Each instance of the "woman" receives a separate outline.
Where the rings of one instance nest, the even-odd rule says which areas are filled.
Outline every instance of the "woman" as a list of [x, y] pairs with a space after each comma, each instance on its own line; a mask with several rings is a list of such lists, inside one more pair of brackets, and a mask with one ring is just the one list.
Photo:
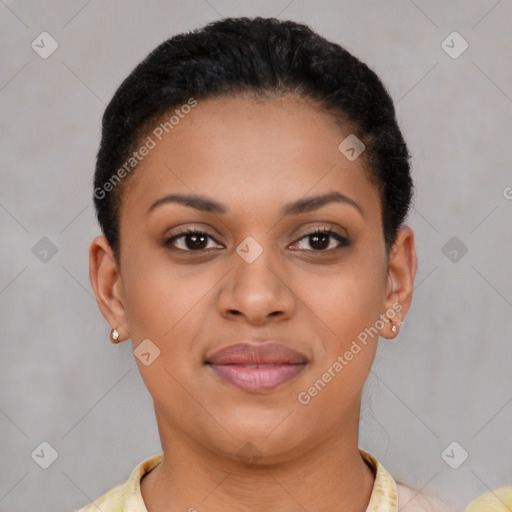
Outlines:
[[396, 482], [373, 455], [357, 447], [362, 388], [372, 366], [379, 337], [396, 338], [409, 308], [417, 265], [413, 230], [404, 224], [413, 192], [406, 146], [396, 121], [392, 100], [373, 71], [338, 45], [325, 40], [304, 25], [275, 19], [227, 18], [196, 31], [175, 36], [155, 49], [122, 83], [104, 113], [102, 139], [97, 161], [94, 198], [102, 233], [90, 246], [90, 278], [100, 309], [110, 325], [112, 342], [132, 340], [138, 367], [153, 401], [163, 452], [138, 464], [128, 480], [82, 510], [172, 512], [180, 510], [395, 511], [407, 504], [407, 512], [444, 510], [442, 504]]

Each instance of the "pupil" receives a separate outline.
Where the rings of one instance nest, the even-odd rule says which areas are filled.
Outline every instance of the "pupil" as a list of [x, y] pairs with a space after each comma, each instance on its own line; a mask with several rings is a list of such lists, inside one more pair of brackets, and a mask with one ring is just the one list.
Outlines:
[[[312, 244], [313, 248], [318, 249], [323, 249], [329, 246], [328, 241], [330, 235], [326, 234], [316, 234], [312, 236], [313, 243]], [[314, 244], [318, 244], [319, 239], [322, 239], [322, 242], [319, 243], [320, 247]]]
[[[201, 245], [206, 243], [204, 242], [207, 242], [206, 237], [202, 234], [189, 234], [187, 238], [186, 237], [186, 242], [187, 248], [192, 249], [198, 249], [205, 248]], [[191, 240], [193, 240], [191, 244], [187, 243]]]

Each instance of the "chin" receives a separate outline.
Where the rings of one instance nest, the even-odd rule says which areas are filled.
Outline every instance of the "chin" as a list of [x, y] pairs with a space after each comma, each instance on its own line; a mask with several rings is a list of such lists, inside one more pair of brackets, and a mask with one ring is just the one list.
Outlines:
[[274, 464], [290, 459], [290, 453], [300, 453], [300, 446], [308, 446], [312, 444], [302, 428], [297, 428], [297, 422], [288, 423], [283, 420], [289, 412], [274, 421], [262, 423], [261, 419], [255, 418], [247, 418], [241, 423], [224, 425], [233, 438], [229, 437], [229, 446], [225, 445], [218, 447], [232, 458], [253, 465], [267, 465]]

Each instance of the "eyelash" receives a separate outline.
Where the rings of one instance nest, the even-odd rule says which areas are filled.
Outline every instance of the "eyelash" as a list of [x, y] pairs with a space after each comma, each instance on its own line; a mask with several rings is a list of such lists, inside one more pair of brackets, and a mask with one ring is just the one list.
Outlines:
[[[323, 253], [331, 254], [333, 252], [348, 247], [350, 244], [350, 240], [329, 228], [315, 228], [314, 230], [305, 234], [291, 245], [293, 245], [303, 240], [316, 235], [327, 235], [338, 241], [341, 245], [337, 247], [325, 250], [323, 249], [317, 250], [311, 249], [307, 249], [308, 252]], [[192, 228], [188, 228], [167, 239], [163, 243], [164, 247], [170, 247], [172, 243], [176, 240], [186, 237], [187, 235], [194, 234], [204, 235], [218, 243], [211, 235], [204, 231]], [[190, 250], [192, 249], [181, 249], [174, 247], [171, 248], [184, 252], [201, 253], [208, 249]]]

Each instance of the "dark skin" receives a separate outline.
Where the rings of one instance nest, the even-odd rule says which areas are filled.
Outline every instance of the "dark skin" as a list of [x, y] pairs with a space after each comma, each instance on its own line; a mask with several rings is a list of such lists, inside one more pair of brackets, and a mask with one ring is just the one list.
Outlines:
[[[300, 97], [286, 96], [266, 101], [245, 97], [211, 99], [201, 102], [142, 160], [123, 193], [120, 214], [120, 263], [116, 262], [104, 236], [95, 237], [90, 247], [90, 278], [100, 309], [111, 327], [119, 330], [121, 342], [131, 337], [134, 349], [147, 338], [161, 350], [160, 356], [149, 366], [136, 362], [153, 401], [165, 460], [141, 481], [141, 492], [149, 512], [175, 512], [195, 508], [212, 512], [230, 510], [257, 511], [326, 511], [365, 512], [375, 477], [358, 452], [358, 432], [362, 389], [374, 359], [378, 337], [370, 338], [368, 343], [325, 388], [306, 405], [299, 403], [296, 396], [310, 387], [365, 328], [375, 325], [380, 316], [398, 303], [402, 310], [379, 330], [382, 338], [395, 338], [392, 327], [404, 319], [410, 305], [417, 264], [413, 230], [403, 226], [388, 256], [384, 247], [379, 194], [367, 177], [362, 156], [351, 163], [337, 148], [351, 130], [338, 127], [330, 117]], [[248, 338], [271, 339], [307, 354], [309, 364], [296, 378], [267, 393], [247, 393], [214, 376], [204, 364], [207, 353]], [[204, 212], [176, 203], [166, 203], [147, 212], [153, 203], [170, 192], [205, 196], [226, 206], [227, 213]], [[358, 205], [333, 201], [311, 211], [283, 216], [281, 210], [286, 203], [338, 190]], [[183, 237], [165, 245], [165, 241], [187, 226], [208, 234], [207, 243], [198, 251]], [[264, 251], [251, 264], [241, 258], [235, 249], [250, 235]], [[348, 246], [331, 235], [322, 249], [307, 235], [317, 229], [328, 229], [349, 240]], [[254, 464], [245, 464], [237, 453], [247, 442], [256, 446], [260, 457]]]

